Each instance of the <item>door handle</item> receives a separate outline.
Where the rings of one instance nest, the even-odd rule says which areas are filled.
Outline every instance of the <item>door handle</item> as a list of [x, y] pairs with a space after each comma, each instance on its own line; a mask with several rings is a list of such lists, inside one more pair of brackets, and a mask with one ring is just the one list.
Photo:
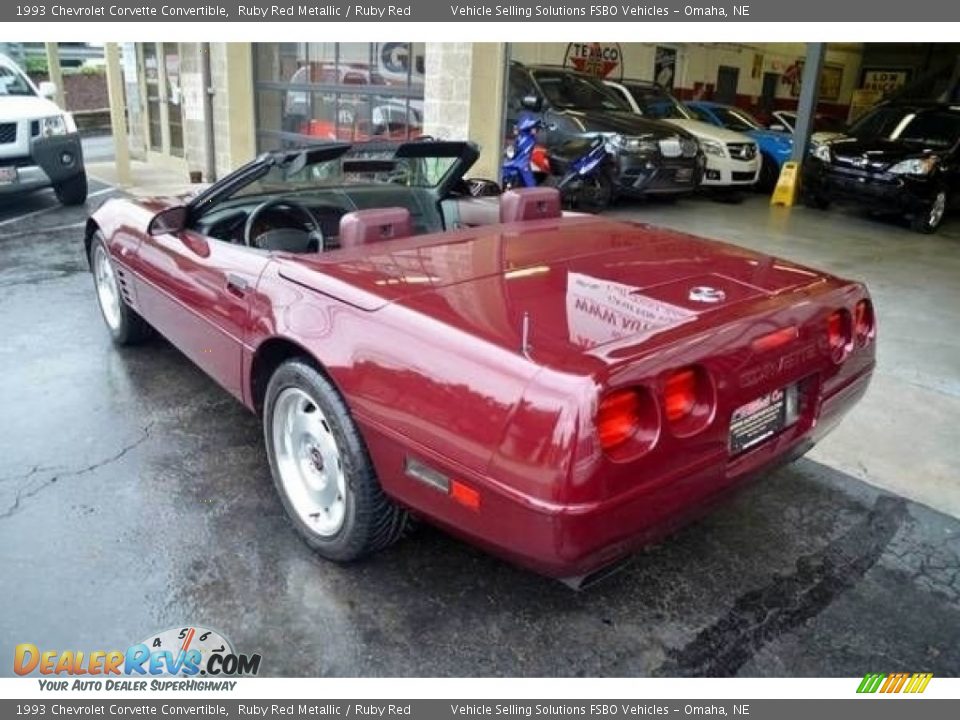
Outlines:
[[228, 273], [226, 279], [226, 288], [230, 293], [240, 297], [244, 296], [249, 287], [247, 280], [240, 276], [232, 273]]

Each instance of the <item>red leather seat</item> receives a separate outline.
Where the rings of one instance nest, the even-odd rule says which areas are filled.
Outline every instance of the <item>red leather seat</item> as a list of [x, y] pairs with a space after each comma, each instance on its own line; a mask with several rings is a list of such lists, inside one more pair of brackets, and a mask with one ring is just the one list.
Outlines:
[[410, 213], [406, 208], [396, 207], [390, 207], [350, 212], [341, 217], [339, 225], [339, 242], [341, 248], [355, 247], [380, 241], [411, 236], [411, 224]]
[[502, 195], [500, 201], [500, 222], [506, 223], [549, 218], [556, 218], [562, 216], [560, 192], [555, 188], [541, 187], [531, 187], [529, 188], [518, 188], [509, 190]]

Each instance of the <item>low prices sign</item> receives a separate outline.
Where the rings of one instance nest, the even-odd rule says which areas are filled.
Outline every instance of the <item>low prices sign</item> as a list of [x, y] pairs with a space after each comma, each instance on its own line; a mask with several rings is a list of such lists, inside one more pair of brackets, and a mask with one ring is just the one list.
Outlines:
[[564, 58], [564, 67], [588, 74], [598, 78], [615, 79], [622, 79], [623, 75], [622, 52], [619, 43], [569, 43]]
[[864, 71], [861, 89], [880, 93], [883, 96], [887, 95], [905, 85], [909, 79], [910, 74], [909, 70], [884, 70], [879, 69]]

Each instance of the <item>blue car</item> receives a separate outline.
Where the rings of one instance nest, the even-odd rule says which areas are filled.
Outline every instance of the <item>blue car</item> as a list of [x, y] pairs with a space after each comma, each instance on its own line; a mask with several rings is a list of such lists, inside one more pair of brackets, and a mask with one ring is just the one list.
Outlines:
[[692, 101], [686, 103], [699, 120], [734, 131], [743, 133], [754, 139], [757, 143], [763, 160], [757, 186], [763, 190], [772, 190], [776, 183], [783, 163], [790, 159], [793, 148], [792, 134], [766, 129], [749, 113], [739, 108], [714, 102]]

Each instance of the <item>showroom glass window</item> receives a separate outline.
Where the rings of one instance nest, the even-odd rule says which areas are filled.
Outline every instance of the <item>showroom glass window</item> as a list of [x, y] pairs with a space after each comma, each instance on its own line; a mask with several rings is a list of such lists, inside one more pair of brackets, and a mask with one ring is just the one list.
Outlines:
[[267, 150], [321, 140], [408, 140], [422, 134], [424, 70], [424, 45], [420, 43], [302, 43], [259, 43], [254, 45], [255, 99], [259, 150]]

